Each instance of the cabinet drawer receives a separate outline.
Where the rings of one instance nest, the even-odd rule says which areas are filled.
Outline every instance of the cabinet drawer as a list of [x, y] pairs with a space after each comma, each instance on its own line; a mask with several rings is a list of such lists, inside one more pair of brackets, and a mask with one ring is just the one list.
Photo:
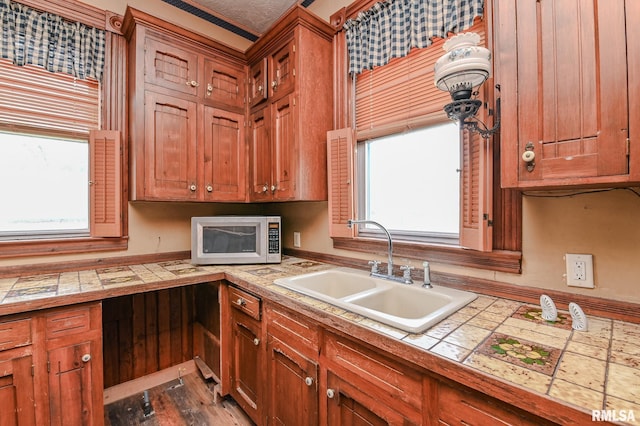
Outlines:
[[18, 320], [0, 322], [0, 351], [28, 345], [32, 343], [31, 330], [31, 319], [27, 318]]
[[85, 333], [89, 332], [91, 329], [91, 322], [90, 307], [83, 307], [81, 308], [66, 309], [64, 310], [50, 313], [46, 315], [46, 333], [47, 339], [51, 339], [72, 334]]
[[261, 300], [257, 297], [249, 293], [234, 287], [229, 287], [229, 300], [232, 307], [245, 313], [256, 320], [260, 320], [261, 312], [261, 308], [260, 306]]
[[339, 373], [342, 377], [355, 386], [369, 390], [374, 397], [378, 398], [388, 404], [404, 403], [407, 409], [412, 409], [419, 414], [422, 410], [422, 377], [420, 373], [393, 360], [379, 355], [370, 349], [338, 336], [328, 335], [325, 341], [326, 358], [332, 363], [329, 368]]
[[277, 306], [266, 306], [266, 312], [268, 324], [267, 326], [269, 334], [278, 337], [281, 341], [295, 343], [294, 348], [304, 352], [317, 354], [319, 351], [319, 329], [317, 325], [314, 325], [299, 314]]

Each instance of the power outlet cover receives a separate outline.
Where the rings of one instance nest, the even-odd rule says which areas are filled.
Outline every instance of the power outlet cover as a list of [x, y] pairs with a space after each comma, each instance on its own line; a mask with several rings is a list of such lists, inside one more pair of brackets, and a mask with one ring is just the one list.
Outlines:
[[566, 264], [566, 277], [567, 285], [570, 286], [586, 288], [594, 288], [595, 286], [593, 272], [593, 256], [590, 254], [571, 254], [567, 253], [565, 256]]

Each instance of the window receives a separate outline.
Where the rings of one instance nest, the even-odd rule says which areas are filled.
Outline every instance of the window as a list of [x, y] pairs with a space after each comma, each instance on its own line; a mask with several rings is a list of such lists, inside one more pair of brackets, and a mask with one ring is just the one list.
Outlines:
[[[451, 244], [458, 244], [459, 228], [459, 182], [460, 156], [459, 129], [455, 123], [447, 122], [417, 130], [374, 139], [358, 143], [358, 181], [361, 218], [377, 221], [382, 224], [398, 239]], [[371, 231], [378, 232], [377, 228], [360, 227], [360, 235], [366, 236]]]
[[[0, 211], [0, 257], [10, 257], [126, 249], [126, 206], [122, 201], [126, 183], [122, 172], [123, 156], [121, 131], [101, 129], [125, 129], [124, 62], [126, 44], [116, 28], [105, 19], [105, 11], [73, 1], [55, 0], [49, 5], [57, 14], [39, 10], [45, 4], [35, 1], [25, 0], [25, 4], [10, 1], [2, 5], [3, 33], [8, 40], [0, 51], [0, 158], [0, 195], [3, 207]], [[58, 37], [60, 30], [73, 36]], [[110, 30], [105, 32], [105, 21]]]
[[13, 133], [0, 132], [0, 192], [4, 208], [0, 210], [0, 239], [22, 239], [58, 236], [89, 236], [89, 197], [88, 180], [89, 156], [87, 140], [72, 140]]

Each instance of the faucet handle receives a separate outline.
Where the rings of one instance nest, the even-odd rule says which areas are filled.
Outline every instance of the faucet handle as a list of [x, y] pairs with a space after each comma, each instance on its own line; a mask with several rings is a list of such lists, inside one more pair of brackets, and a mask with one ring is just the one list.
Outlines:
[[367, 263], [370, 265], [371, 265], [371, 273], [378, 273], [379, 271], [379, 267], [380, 261], [375, 260], [371, 260]]
[[403, 278], [405, 281], [406, 282], [412, 282], [411, 276], [411, 272], [414, 268], [414, 267], [407, 265], [402, 265], [400, 268], [401, 271], [403, 271]]

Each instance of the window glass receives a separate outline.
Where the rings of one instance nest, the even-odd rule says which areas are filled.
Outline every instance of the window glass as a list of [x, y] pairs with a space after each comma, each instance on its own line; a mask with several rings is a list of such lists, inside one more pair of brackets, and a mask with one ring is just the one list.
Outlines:
[[84, 140], [69, 140], [11, 133], [0, 132], [0, 196], [3, 206], [0, 210], [0, 237], [13, 237], [24, 235], [32, 238], [36, 235], [88, 234], [89, 222], [88, 188], [89, 168], [88, 142]]
[[404, 234], [405, 239], [412, 239], [445, 242], [457, 245], [459, 232], [459, 194], [460, 142], [458, 126], [451, 121], [418, 130], [370, 140], [359, 143], [358, 147], [360, 191], [359, 198], [360, 215], [369, 220], [377, 221], [398, 236]]

